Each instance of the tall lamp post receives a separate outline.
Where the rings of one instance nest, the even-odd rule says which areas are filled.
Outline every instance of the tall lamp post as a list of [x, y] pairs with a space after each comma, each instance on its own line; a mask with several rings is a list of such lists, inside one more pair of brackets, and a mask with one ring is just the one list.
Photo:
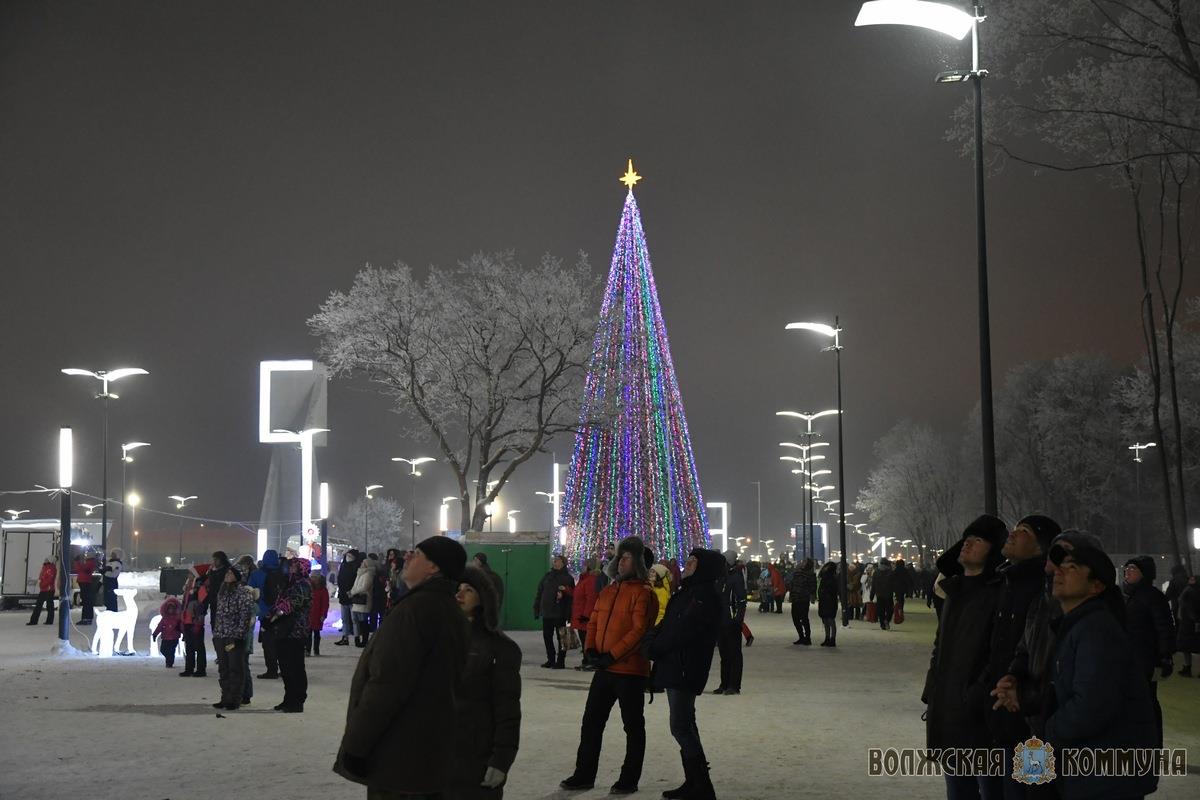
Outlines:
[[364, 558], [369, 550], [369, 518], [370, 500], [373, 499], [372, 491], [376, 489], [383, 488], [383, 486], [378, 484], [365, 485], [363, 510], [364, 518]]
[[[188, 502], [199, 498], [194, 495], [182, 496], [184, 495], [173, 495], [168, 498], [175, 501], [177, 509], [181, 510], [185, 508]], [[182, 535], [183, 517], [179, 516], [177, 525], [178, 547], [178, 554], [177, 556], [180, 566], [182, 566]]]
[[413, 459], [409, 459], [401, 457], [394, 457], [390, 460], [394, 462], [402, 462], [408, 464], [410, 468], [411, 496], [410, 500], [411, 522], [411, 549], [415, 549], [415, 531], [417, 524], [415, 505], [415, 500], [416, 478], [423, 474], [416, 468], [421, 464], [434, 461], [435, 459], [431, 457], [420, 457]]
[[102, 491], [101, 548], [103, 552], [102, 558], [107, 558], [107, 506], [108, 502], [107, 469], [108, 425], [108, 399], [118, 399], [119, 395], [109, 392], [109, 384], [129, 376], [150, 374], [145, 370], [140, 368], [126, 367], [112, 370], [104, 370], [94, 371], [76, 368], [65, 368], [60, 371], [66, 375], [91, 377], [100, 381], [102, 385], [101, 392], [94, 397], [103, 400], [102, 467]]
[[998, 506], [996, 484], [991, 362], [984, 182], [982, 84], [988, 72], [979, 67], [979, 25], [985, 18], [982, 0], [974, 0], [972, 13], [950, 4], [917, 0], [873, 0], [863, 4], [854, 25], [860, 26], [889, 24], [914, 26], [936, 31], [961, 41], [969, 32], [972, 37], [972, 65], [970, 70], [943, 71], [934, 78], [937, 83], [972, 82], [974, 98], [974, 163], [976, 211], [981, 423], [984, 501], [986, 513], [996, 515]]
[[137, 557], [137, 552], [136, 509], [141, 501], [140, 495], [135, 491], [125, 496], [124, 501], [131, 509], [131, 528], [135, 535], [133, 546], [132, 560], [136, 565]]
[[59, 441], [60, 539], [59, 544], [60, 553], [58, 574], [59, 594], [59, 632], [60, 646], [65, 647], [69, 640], [70, 616], [70, 565], [69, 561], [71, 520], [71, 489], [73, 481], [73, 444], [72, 429], [68, 427], [60, 428]]
[[[818, 419], [839, 413], [839, 409], [827, 409], [819, 412], [809, 413], [794, 411], [782, 411], [776, 412], [776, 416], [784, 416], [803, 420], [806, 424], [806, 430], [800, 434], [805, 436], [809, 448], [825, 446], [829, 443], [817, 443], [812, 440], [820, 434], [813, 430], [813, 423]], [[813, 522], [811, 494], [809, 500], [809, 514], [810, 524], [809, 547], [811, 552], [813, 548], [813, 538], [816, 534], [810, 529]], [[803, 454], [808, 457], [807, 451]]]
[[[129, 451], [142, 447], [151, 445], [147, 442], [131, 442], [121, 444], [122, 456], [122, 497], [128, 497], [127, 474], [127, 466], [134, 461], [133, 457], [129, 455]], [[126, 531], [124, 524], [124, 505], [121, 506], [120, 527], [122, 538], [122, 542]]]
[[[823, 323], [805, 322], [796, 322], [787, 324], [785, 330], [803, 330], [819, 334], [831, 339], [833, 343], [823, 350], [834, 352], [836, 363], [836, 382], [837, 404], [836, 411], [838, 423], [837, 443], [838, 447], [838, 490], [841, 507], [845, 508], [844, 448], [843, 427], [844, 408], [842, 396], [841, 361], [840, 327], [839, 319], [836, 315], [833, 327]], [[839, 580], [840, 595], [843, 611], [843, 625], [849, 624], [845, 611], [848, 601], [847, 569], [846, 560], [847, 539], [844, 519], [840, 519], [839, 528], [841, 576]]]
[[1135, 543], [1136, 554], [1142, 554], [1142, 524], [1140, 478], [1140, 465], [1143, 460], [1141, 452], [1146, 449], [1157, 447], [1155, 442], [1143, 443], [1135, 443], [1127, 448], [1134, 453], [1135, 471], [1136, 534]]

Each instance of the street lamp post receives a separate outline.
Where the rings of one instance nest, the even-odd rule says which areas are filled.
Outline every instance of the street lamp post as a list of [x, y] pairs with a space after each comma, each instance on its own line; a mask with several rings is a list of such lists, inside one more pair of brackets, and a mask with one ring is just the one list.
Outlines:
[[950, 4], [917, 0], [874, 0], [862, 4], [855, 26], [894, 24], [915, 26], [937, 31], [961, 41], [969, 32], [972, 37], [972, 66], [970, 70], [953, 70], [940, 72], [935, 79], [938, 83], [972, 82], [974, 98], [974, 160], [977, 240], [978, 302], [980, 363], [981, 443], [983, 467], [984, 509], [987, 514], [997, 515], [997, 503], [991, 363], [984, 181], [982, 84], [989, 72], [979, 67], [979, 25], [985, 18], [982, 0], [974, 0], [972, 14]]
[[[813, 448], [827, 446], [827, 442], [814, 442], [813, 439], [820, 435], [812, 429], [814, 421], [820, 418], [835, 414], [839, 414], [839, 409], [829, 409], [818, 412], [808, 413], [793, 411], [782, 411], [776, 412], [776, 416], [785, 416], [804, 420], [806, 424], [806, 430], [800, 434], [806, 437], [807, 447], [788, 444], [787, 446], [800, 447], [804, 452], [805, 457], [809, 458], [807, 450]], [[809, 545], [810, 555], [813, 549], [815, 533], [811, 528], [813, 520], [812, 498], [809, 494], [808, 505], [810, 530], [809, 535]]]
[[[127, 468], [128, 464], [133, 462], [133, 457], [129, 455], [129, 452], [140, 447], [149, 446], [149, 442], [130, 442], [121, 445], [122, 455], [122, 497], [128, 497], [127, 474]], [[123, 540], [126, 530], [124, 526], [124, 505], [122, 505], [120, 519], [120, 528]]]
[[370, 500], [373, 499], [372, 491], [383, 487], [382, 485], [374, 484], [365, 486], [363, 510], [364, 520], [364, 558], [369, 550], [369, 518]]
[[100, 381], [102, 385], [101, 393], [94, 397], [103, 400], [102, 467], [102, 491], [101, 548], [103, 552], [103, 558], [107, 560], [107, 506], [108, 502], [107, 483], [108, 408], [109, 399], [118, 399], [119, 395], [109, 392], [109, 383], [133, 375], [144, 375], [149, 374], [145, 369], [126, 367], [112, 370], [102, 370], [96, 371], [74, 368], [65, 368], [60, 371], [66, 375], [91, 377]]
[[[184, 496], [180, 494], [169, 496], [169, 499], [175, 501], [177, 510], [183, 510], [190, 500], [199, 499], [194, 495]], [[183, 516], [179, 515], [177, 524], [178, 552], [177, 557], [180, 565], [182, 565], [182, 538]]]
[[[841, 351], [839, 318], [835, 316], [834, 326], [830, 326], [822, 323], [802, 322], [788, 323], [786, 330], [805, 330], [825, 336], [833, 340], [832, 344], [823, 350], [835, 352], [838, 434], [838, 488], [840, 504], [845, 509], [844, 447], [843, 426], [844, 408], [842, 394], [841, 364], [840, 357]], [[841, 576], [839, 580], [841, 601], [843, 610], [843, 625], [847, 624], [848, 618], [845, 612], [848, 602], [848, 593], [846, 555], [847, 543], [844, 517], [839, 521]]]
[[58, 454], [60, 505], [60, 526], [58, 583], [59, 587], [59, 639], [64, 649], [69, 640], [70, 621], [70, 571], [71, 489], [73, 482], [73, 437], [71, 427], [60, 428]]
[[1135, 548], [1136, 554], [1142, 554], [1142, 523], [1140, 477], [1140, 465], [1143, 460], [1141, 452], [1146, 449], [1157, 447], [1155, 442], [1144, 443], [1136, 443], [1127, 448], [1134, 453], [1135, 471], [1135, 501], [1136, 529]]
[[509, 533], [512, 534], [516, 533], [516, 523], [515, 516], [520, 513], [520, 509], [512, 509], [506, 512], [506, 516], [508, 521]]
[[133, 545], [132, 561], [136, 563], [137, 552], [136, 529], [136, 509], [142, 500], [136, 491], [128, 494], [124, 499], [125, 504], [128, 504], [131, 510], [131, 527], [134, 531], [135, 535], [135, 539]]
[[411, 496], [410, 500], [411, 522], [411, 549], [415, 549], [415, 530], [417, 525], [415, 505], [415, 498], [416, 478], [422, 474], [417, 468], [420, 464], [434, 461], [435, 459], [431, 457], [420, 457], [413, 459], [409, 459], [401, 457], [394, 457], [390, 460], [394, 462], [402, 462], [408, 464], [410, 468]]

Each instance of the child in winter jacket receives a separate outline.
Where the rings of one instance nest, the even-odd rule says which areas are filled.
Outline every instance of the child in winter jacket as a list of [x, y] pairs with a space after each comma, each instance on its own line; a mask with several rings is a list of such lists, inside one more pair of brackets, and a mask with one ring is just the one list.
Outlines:
[[330, 598], [326, 583], [326, 578], [320, 574], [314, 574], [309, 577], [312, 588], [312, 598], [309, 616], [310, 639], [306, 642], [305, 651], [306, 655], [319, 656], [320, 633], [329, 610]]
[[182, 633], [185, 645], [185, 670], [179, 674], [183, 677], [203, 677], [206, 673], [207, 657], [206, 653], [204, 629], [205, 613], [203, 600], [200, 596], [200, 589], [197, 585], [201, 567], [207, 569], [207, 565], [193, 567], [186, 583], [182, 603]]
[[174, 662], [179, 640], [182, 634], [182, 608], [179, 600], [174, 597], [169, 597], [160, 605], [161, 620], [152, 632], [152, 638], [158, 638], [160, 651], [164, 657], [166, 668], [173, 669]]

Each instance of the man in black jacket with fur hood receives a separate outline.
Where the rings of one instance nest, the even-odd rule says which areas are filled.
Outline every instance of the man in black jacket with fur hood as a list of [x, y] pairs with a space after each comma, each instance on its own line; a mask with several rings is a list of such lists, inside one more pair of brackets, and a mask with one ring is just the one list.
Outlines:
[[1163, 679], [1169, 677], [1173, 670], [1173, 653], [1175, 649], [1175, 631], [1169, 603], [1163, 593], [1155, 586], [1156, 568], [1153, 557], [1139, 556], [1129, 559], [1124, 566], [1123, 592], [1126, 598], [1125, 626], [1133, 645], [1135, 660], [1140, 673], [1147, 682], [1156, 718], [1158, 747], [1162, 745], [1162, 712], [1157, 696], [1157, 684], [1154, 680], [1154, 671], [1160, 668]]

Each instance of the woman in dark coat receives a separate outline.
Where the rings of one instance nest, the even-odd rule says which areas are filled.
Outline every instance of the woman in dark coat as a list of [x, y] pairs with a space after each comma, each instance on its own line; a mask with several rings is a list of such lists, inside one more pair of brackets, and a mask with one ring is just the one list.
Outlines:
[[685, 776], [684, 785], [663, 793], [663, 798], [692, 798], [696, 800], [711, 800], [715, 793], [708, 774], [708, 766], [695, 719], [695, 698], [703, 692], [709, 674], [718, 632], [725, 613], [718, 584], [726, 572], [725, 557], [717, 551], [695, 548], [687, 559], [679, 589], [669, 600], [661, 623], [655, 628], [650, 642], [648, 655], [654, 662], [651, 679], [654, 688], [666, 690], [670, 713], [670, 730], [679, 745]]
[[556, 641], [559, 628], [564, 627], [571, 618], [572, 604], [572, 596], [575, 586], [575, 581], [567, 569], [565, 558], [559, 554], [552, 557], [552, 568], [543, 577], [539, 583], [534, 600], [533, 609], [534, 617], [541, 619], [543, 627], [543, 638], [548, 660], [540, 666], [544, 668], [564, 669], [566, 652], [560, 640]]
[[836, 562], [830, 561], [823, 566], [818, 575], [818, 614], [824, 626], [825, 638], [820, 647], [836, 647], [836, 620], [839, 597]]
[[461, 576], [456, 599], [470, 621], [470, 637], [468, 659], [456, 692], [456, 735], [449, 789], [443, 795], [446, 800], [500, 800], [509, 771], [518, 751], [520, 732], [520, 677], [521, 651], [513, 641], [498, 629], [499, 603], [495, 585], [484, 571], [469, 565]]

